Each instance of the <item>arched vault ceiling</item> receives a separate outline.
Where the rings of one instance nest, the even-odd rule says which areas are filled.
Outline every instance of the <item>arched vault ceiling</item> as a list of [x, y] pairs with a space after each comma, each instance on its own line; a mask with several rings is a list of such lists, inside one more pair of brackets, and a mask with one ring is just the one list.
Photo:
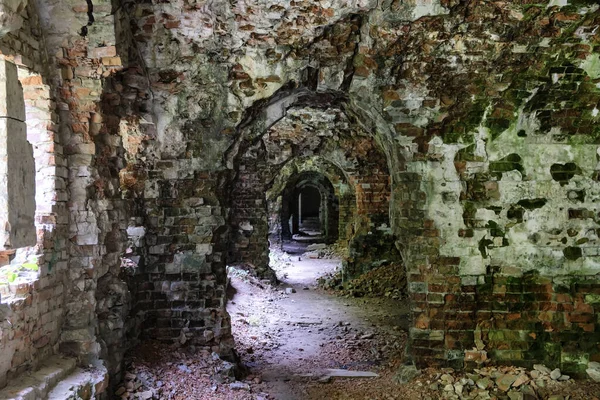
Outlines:
[[[262, 140], [265, 146], [269, 163], [278, 164], [289, 161], [292, 157], [304, 157], [322, 153], [340, 152], [343, 148], [354, 149], [362, 146], [356, 143], [364, 141], [373, 147], [373, 142], [358, 124], [352, 123], [341, 109], [337, 108], [324, 109], [308, 107], [290, 108], [284, 117], [268, 129]], [[356, 163], [356, 154], [347, 154], [345, 158], [353, 159], [352, 163]]]

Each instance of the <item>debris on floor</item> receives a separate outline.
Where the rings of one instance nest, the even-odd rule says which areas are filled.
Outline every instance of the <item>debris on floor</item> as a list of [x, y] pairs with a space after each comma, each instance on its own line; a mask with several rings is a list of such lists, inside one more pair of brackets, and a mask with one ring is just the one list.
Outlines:
[[590, 379], [591, 379], [596, 382], [600, 382], [600, 363], [598, 362], [593, 362], [593, 361], [588, 363], [587, 367], [586, 372]]
[[576, 382], [557, 368], [553, 370], [541, 364], [535, 364], [532, 370], [514, 366], [484, 367], [470, 372], [455, 372], [452, 368], [437, 370], [430, 369], [428, 374], [423, 378], [416, 379], [410, 384], [428, 388], [433, 391], [432, 399], [462, 400], [473, 399], [499, 399], [515, 400], [538, 399], [559, 400], [580, 399], [587, 398], [577, 395], [587, 393], [592, 396], [588, 399], [594, 399], [594, 395], [600, 395], [600, 386], [590, 382]]
[[[406, 300], [385, 296], [390, 280], [384, 275], [396, 266], [384, 266], [370, 272], [370, 279], [380, 281], [363, 297], [337, 297], [315, 286], [316, 279], [335, 270], [337, 263], [324, 259], [303, 259], [280, 252], [274, 252], [278, 274], [283, 282], [278, 287], [260, 280], [243, 270], [229, 268], [228, 311], [231, 316], [231, 326], [240, 360], [240, 371], [236, 366], [201, 348], [147, 342], [130, 352], [124, 381], [118, 386], [114, 398], [118, 399], [213, 400], [268, 400], [276, 399], [313, 400], [439, 400], [486, 399], [493, 400], [599, 400], [600, 384], [592, 381], [575, 381], [560, 371], [538, 366], [532, 370], [514, 367], [483, 367], [471, 373], [432, 368], [420, 371], [404, 359], [409, 312]], [[590, 376], [600, 372], [600, 365], [591, 362], [588, 366]], [[334, 375], [354, 375], [369, 375], [351, 379]], [[297, 290], [292, 294], [286, 294], [286, 288]], [[383, 298], [377, 298], [375, 293], [383, 293]]]
[[235, 364], [222, 360], [216, 354], [190, 346], [183, 348], [156, 342], [146, 342], [130, 353], [123, 382], [116, 389], [113, 398], [118, 399], [136, 399], [149, 400], [153, 399], [184, 400], [200, 399], [239, 400], [256, 399], [258, 395], [262, 395], [264, 399], [269, 399], [268, 395], [262, 392], [264, 388], [260, 376], [250, 374], [243, 378]]
[[342, 281], [341, 273], [337, 272], [319, 280], [319, 285], [325, 289], [335, 289], [339, 295], [350, 297], [385, 297], [395, 299], [402, 299], [406, 290], [406, 274], [403, 265], [395, 263], [384, 265], [375, 268], [358, 277], [343, 284]]

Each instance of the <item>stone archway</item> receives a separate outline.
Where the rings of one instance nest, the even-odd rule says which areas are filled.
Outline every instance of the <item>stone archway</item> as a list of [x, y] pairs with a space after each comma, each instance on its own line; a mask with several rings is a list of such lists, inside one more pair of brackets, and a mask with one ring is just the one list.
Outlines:
[[281, 226], [281, 240], [291, 240], [295, 234], [300, 234], [303, 228], [306, 229], [306, 224], [303, 226], [307, 219], [315, 216], [306, 214], [311, 211], [305, 204], [301, 203], [301, 196], [312, 191], [316, 192], [319, 197], [318, 213], [320, 236], [321, 240], [327, 243], [333, 243], [337, 241], [339, 237], [339, 199], [331, 182], [322, 174], [318, 172], [302, 172], [297, 175], [291, 177], [281, 194], [280, 222]]

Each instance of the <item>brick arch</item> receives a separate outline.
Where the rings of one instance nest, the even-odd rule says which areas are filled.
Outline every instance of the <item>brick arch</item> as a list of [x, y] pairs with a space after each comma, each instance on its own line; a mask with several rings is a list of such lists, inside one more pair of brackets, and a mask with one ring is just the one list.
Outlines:
[[[373, 228], [401, 231], [404, 220], [397, 218], [398, 211], [390, 206], [397, 184], [404, 188], [405, 178], [393, 172], [404, 170], [405, 160], [413, 150], [410, 146], [398, 151], [396, 134], [378, 111], [366, 104], [353, 100], [346, 92], [339, 90], [318, 91], [294, 82], [289, 82], [269, 98], [258, 101], [246, 110], [242, 121], [236, 129], [237, 138], [226, 152], [224, 161], [231, 172], [227, 186], [233, 188], [229, 193], [230, 211], [229, 226], [233, 244], [228, 254], [228, 263], [250, 263], [263, 273], [268, 272], [268, 237], [267, 207], [263, 192], [266, 184], [274, 178], [264, 173], [266, 163], [262, 159], [267, 151], [261, 143], [268, 130], [284, 119], [291, 108], [305, 106], [324, 110], [339, 109], [352, 127], [363, 132], [352, 146], [362, 160], [377, 160], [378, 166], [367, 173], [346, 172], [346, 179], [355, 192], [357, 216], [351, 225], [354, 233], [359, 232], [365, 235]], [[378, 214], [373, 225], [370, 217], [372, 213]]]
[[337, 227], [334, 240], [347, 245], [354, 232], [353, 222], [356, 215], [356, 196], [354, 186], [350, 184], [350, 174], [339, 166], [323, 157], [316, 156], [297, 160], [291, 165], [281, 171], [275, 179], [273, 184], [267, 193], [267, 198], [269, 210], [269, 221], [270, 231], [269, 239], [272, 243], [279, 243], [283, 235], [279, 228], [282, 226], [284, 215], [284, 196], [293, 190], [293, 186], [304, 177], [310, 174], [320, 176], [331, 186], [338, 205], [337, 216]]
[[[312, 172], [304, 171], [290, 177], [287, 184], [278, 197], [277, 205], [280, 205], [279, 214], [279, 223], [281, 226], [281, 240], [292, 239], [292, 235], [298, 232], [300, 223], [298, 209], [300, 206], [296, 201], [300, 192], [306, 187], [313, 187], [321, 194], [321, 205], [325, 210], [325, 220], [321, 221], [324, 225], [324, 240], [329, 243], [333, 243], [339, 239], [339, 229], [340, 211], [338, 194], [331, 181], [324, 175], [318, 172]], [[287, 221], [292, 217], [292, 226], [291, 231]]]

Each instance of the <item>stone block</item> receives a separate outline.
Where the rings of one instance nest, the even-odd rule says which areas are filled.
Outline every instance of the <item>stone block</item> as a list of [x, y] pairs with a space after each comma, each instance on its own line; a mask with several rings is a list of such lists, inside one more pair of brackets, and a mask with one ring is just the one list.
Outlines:
[[89, 49], [88, 52], [88, 57], [91, 58], [97, 58], [114, 57], [117, 55], [117, 51], [115, 46], [104, 46], [102, 47], [98, 47]]

